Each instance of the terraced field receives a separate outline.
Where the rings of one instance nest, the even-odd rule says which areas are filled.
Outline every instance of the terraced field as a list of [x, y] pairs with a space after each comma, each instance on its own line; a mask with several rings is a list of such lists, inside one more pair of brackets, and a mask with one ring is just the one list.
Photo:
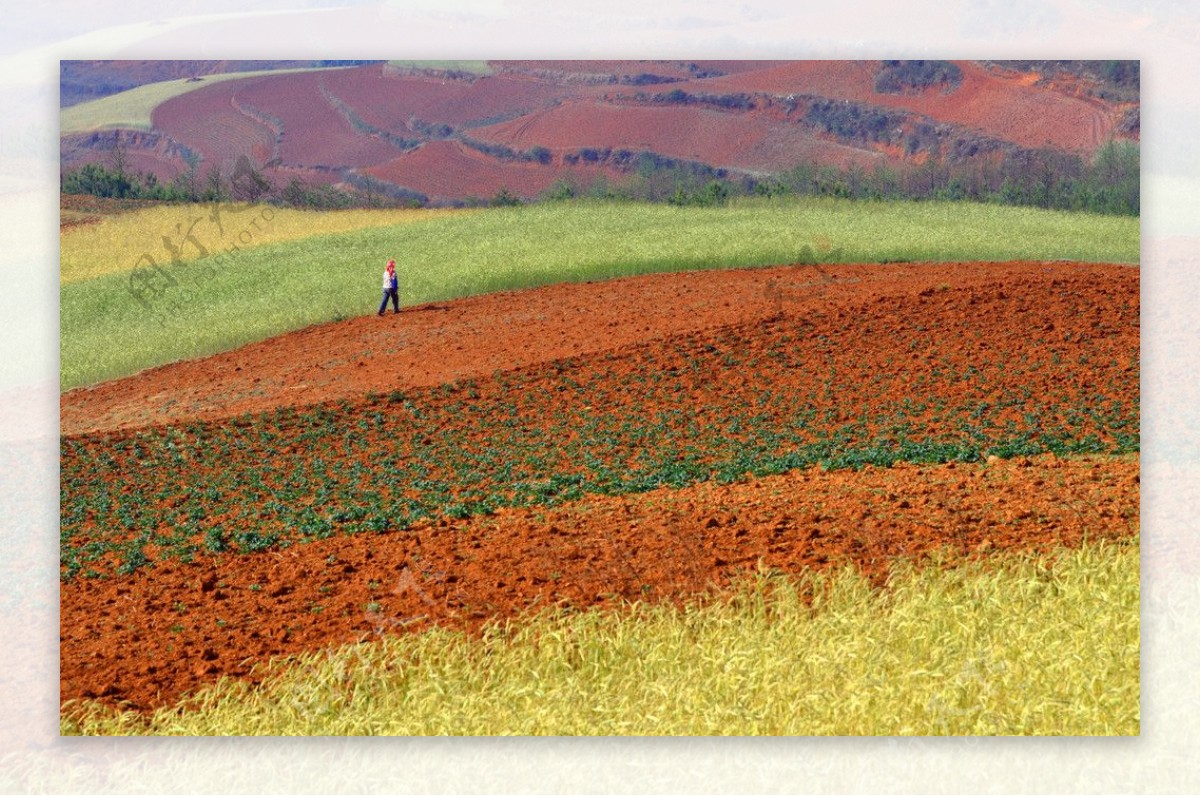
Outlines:
[[[491, 198], [504, 189], [530, 200], [559, 179], [578, 179], [584, 189], [636, 185], [649, 174], [669, 183], [682, 171], [758, 179], [800, 168], [845, 170], [850, 182], [883, 165], [895, 180], [909, 181], [917, 167], [938, 158], [990, 182], [985, 195], [997, 195], [1014, 165], [999, 175], [1000, 160], [1037, 158], [1045, 151], [1082, 157], [1079, 165], [1056, 172], [1053, 180], [1068, 181], [1110, 141], [1137, 138], [1137, 102], [1109, 100], [1095, 81], [1065, 84], [976, 62], [954, 62], [962, 77], [955, 84], [899, 93], [882, 92], [875, 84], [886, 65], [878, 61], [709, 62], [665, 61], [497, 62], [403, 62], [308, 70], [231, 73], [146, 85], [62, 110], [60, 162], [65, 172], [91, 162], [108, 163], [119, 130], [128, 166], [169, 182], [199, 162], [201, 175], [219, 172], [228, 180], [241, 157], [267, 172], [280, 191], [293, 180], [390, 195], [445, 205]], [[814, 193], [835, 192], [828, 184]]]
[[1031, 88], [1028, 74], [1008, 75], [971, 62], [956, 62], [962, 72], [962, 83], [952, 91], [930, 91], [919, 95], [881, 94], [874, 87], [874, 68], [863, 62], [837, 61], [787, 62], [771, 68], [703, 81], [708, 91], [760, 91], [783, 94], [804, 86], [804, 91], [834, 99], [867, 102], [909, 110], [1030, 147], [1054, 146], [1071, 151], [1092, 151], [1101, 142], [1109, 139], [1124, 110], [1117, 105], [1074, 96], [1047, 88]]
[[541, 194], [560, 180], [574, 181], [576, 185], [589, 185], [605, 172], [599, 167], [577, 166], [549, 167], [534, 163], [505, 164], [454, 141], [434, 141], [408, 153], [402, 154], [363, 172], [369, 176], [413, 190], [430, 197], [447, 197], [457, 194], [483, 199], [491, 197], [502, 187], [521, 198], [532, 198]]
[[785, 171], [799, 162], [819, 162], [844, 167], [853, 164], [865, 169], [887, 161], [880, 153], [823, 139], [797, 125], [782, 125], [768, 114], [734, 114], [711, 109], [686, 107], [635, 107], [587, 100], [567, 103], [513, 120], [481, 128], [474, 135], [520, 150], [542, 145], [554, 153], [576, 152], [584, 148], [645, 150], [682, 160], [753, 170]]

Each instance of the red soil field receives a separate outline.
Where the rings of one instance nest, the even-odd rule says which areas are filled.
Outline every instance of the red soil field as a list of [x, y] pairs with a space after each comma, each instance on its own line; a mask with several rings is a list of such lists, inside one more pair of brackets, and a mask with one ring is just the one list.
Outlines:
[[272, 177], [285, 182], [295, 176], [310, 182], [336, 182], [343, 167], [369, 165], [396, 156], [397, 147], [355, 130], [320, 91], [321, 73], [300, 73], [249, 78], [220, 83], [165, 101], [152, 112], [153, 126], [202, 155], [205, 166], [218, 165], [226, 175], [232, 172], [238, 157], [247, 156], [256, 167], [276, 158], [281, 158], [284, 166]]
[[911, 298], [955, 284], [986, 305], [995, 302], [989, 294], [1004, 285], [1019, 286], [1023, 294], [1045, 293], [1052, 282], [1078, 283], [1083, 291], [1102, 290], [1096, 301], [1137, 300], [1138, 270], [1126, 266], [1067, 263], [1014, 262], [1010, 263], [912, 263], [879, 265], [797, 266], [665, 274], [581, 284], [565, 284], [404, 308], [399, 316], [374, 317], [375, 305], [364, 302], [364, 317], [311, 327], [214, 356], [150, 369], [133, 376], [63, 393], [60, 404], [61, 435], [71, 436], [193, 420], [212, 420], [284, 406], [298, 406], [402, 388], [427, 386], [616, 349], [656, 339], [775, 317], [803, 317], [815, 312], [845, 313], [872, 302]]
[[61, 700], [88, 698], [145, 710], [170, 703], [223, 676], [259, 679], [253, 667], [273, 657], [426, 629], [434, 624], [473, 631], [486, 623], [552, 607], [616, 607], [629, 600], [683, 602], [761, 568], [792, 573], [855, 564], [881, 586], [894, 560], [918, 561], [936, 551], [955, 557], [985, 556], [1010, 550], [1046, 552], [1065, 545], [1132, 536], [1138, 528], [1139, 466], [1137, 458], [1058, 459], [1049, 456], [984, 463], [825, 472], [815, 468], [723, 486], [710, 484], [617, 497], [593, 497], [553, 509], [512, 509], [466, 520], [440, 519], [397, 533], [340, 537], [272, 552], [224, 556], [189, 565], [167, 562], [129, 577], [106, 581], [77, 580], [61, 585]]
[[414, 119], [433, 124], [448, 124], [455, 128], [496, 118], [506, 118], [550, 105], [558, 99], [577, 93], [579, 89], [517, 77], [486, 77], [454, 80], [429, 76], [396, 72], [380, 65], [329, 72], [323, 76], [323, 84], [365, 121], [376, 126], [402, 133]]
[[227, 175], [232, 172], [238, 157], [246, 156], [258, 166], [273, 158], [277, 132], [263, 120], [251, 116], [244, 105], [239, 107], [236, 96], [241, 89], [264, 78], [248, 78], [214, 84], [166, 101], [155, 108], [151, 115], [152, 125], [203, 157], [202, 171], [215, 165]]
[[918, 95], [896, 95], [876, 93], [872, 82], [879, 62], [824, 61], [798, 61], [767, 69], [695, 82], [695, 91], [722, 92], [767, 92], [777, 94], [810, 94], [901, 108], [1031, 148], [1050, 146], [1078, 152], [1091, 152], [1109, 140], [1123, 112], [1118, 106], [1031, 85], [1022, 77], [1008, 76], [968, 61], [955, 61], [964, 75], [960, 86], [949, 94], [936, 87]]
[[[363, 170], [367, 174], [387, 182], [420, 192], [434, 200], [471, 197], [484, 200], [491, 199], [503, 188], [522, 198], [534, 198], [562, 179], [572, 180], [584, 189], [606, 171], [596, 167], [555, 165], [530, 162], [502, 162], [454, 141], [445, 140], [431, 142], [379, 166]], [[611, 182], [618, 182], [620, 174], [608, 173]]]
[[286, 165], [341, 167], [363, 167], [382, 162], [395, 155], [398, 150], [395, 146], [354, 128], [321, 91], [324, 73], [310, 72], [281, 75], [250, 81], [237, 81], [236, 100], [282, 122], [282, 134], [279, 139], [278, 154]]
[[576, 150], [582, 147], [645, 150], [680, 159], [698, 161], [712, 166], [747, 169], [786, 170], [802, 162], [815, 161], [844, 167], [854, 163], [867, 168], [883, 159], [880, 153], [818, 138], [798, 125], [783, 123], [767, 113], [732, 113], [703, 108], [671, 106], [652, 107], [611, 104], [584, 99], [475, 131], [477, 137], [521, 150], [540, 145], [553, 151]]
[[[1138, 534], [1139, 457], [1045, 457], [829, 472], [813, 469], [620, 496], [590, 496], [555, 507], [503, 508], [464, 520], [435, 515], [398, 532], [345, 535], [259, 553], [202, 555], [187, 565], [174, 558], [109, 579], [74, 578], [60, 583], [61, 699], [91, 698], [142, 709], [168, 704], [223, 675], [258, 680], [254, 665], [278, 656], [442, 625], [475, 632], [485, 623], [549, 607], [616, 607], [631, 599], [685, 601], [762, 567], [791, 573], [852, 563], [884, 586], [889, 563], [948, 550], [951, 560], [1011, 549], [1045, 551], [1091, 539], [1122, 539]], [[512, 388], [493, 372], [521, 368], [532, 380], [518, 380], [525, 413], [542, 418], [600, 401], [610, 413], [662, 411], [618, 394], [555, 392], [564, 369], [574, 382], [624, 385], [622, 374], [656, 367], [696, 401], [717, 391], [734, 403], [749, 401], [764, 384], [803, 392], [829, 374], [843, 374], [832, 409], [851, 413], [934, 386], [942, 402], [972, 405], [1023, 385], [1040, 395], [1083, 396], [1098, 392], [1125, 406], [1137, 404], [1139, 270], [1124, 266], [1050, 262], [802, 266], [661, 275], [496, 294], [315, 327], [207, 359], [177, 364], [62, 397], [62, 435], [236, 414], [475, 378], [480, 406]], [[722, 366], [711, 350], [770, 356], [783, 333], [805, 368], [781, 359], [777, 372]], [[951, 376], [925, 377], [969, 364], [981, 367], [988, 383], [971, 387]], [[456, 406], [457, 395], [419, 399]], [[860, 372], [887, 375], [880, 387]], [[305, 455], [291, 446], [279, 456]]]
[[[317, 183], [340, 183], [353, 168], [444, 202], [491, 197], [502, 187], [531, 199], [562, 175], [561, 154], [586, 147], [652, 151], [665, 156], [751, 172], [777, 172], [806, 161], [843, 168], [853, 164], [868, 169], [882, 161], [901, 167], [922, 161], [927, 152], [912, 157], [884, 144], [849, 145], [808, 129], [785, 111], [782, 99], [793, 93], [900, 109], [972, 133], [1030, 148], [1054, 147], [1087, 155], [1109, 140], [1129, 107], [1088, 97], [1074, 84], [1035, 85], [1036, 77], [961, 61], [962, 84], [949, 94], [936, 87], [916, 95], [888, 95], [875, 92], [876, 61], [490, 61], [497, 74], [479, 77], [420, 72], [380, 64], [307, 73], [268, 75], [211, 85], [163, 103], [151, 114], [155, 130], [203, 157], [202, 171], [215, 166], [228, 176], [240, 155], [259, 165], [281, 158], [274, 181], [281, 186], [294, 177]], [[652, 104], [633, 100], [634, 93], [658, 94], [676, 89], [698, 94], [752, 94], [757, 107], [747, 112], [725, 112], [702, 106]], [[466, 136], [523, 150], [542, 145], [558, 156], [555, 169], [519, 160], [503, 161], [438, 140], [447, 136]], [[186, 168], [179, 153], [148, 146], [131, 149], [131, 164], [166, 181]], [[106, 156], [105, 148], [93, 139], [64, 139], [59, 160], [63, 170]], [[642, 75], [653, 75], [676, 82], [637, 84]], [[418, 153], [401, 152], [419, 141], [427, 145]], [[695, 79], [709, 70], [720, 76]]]

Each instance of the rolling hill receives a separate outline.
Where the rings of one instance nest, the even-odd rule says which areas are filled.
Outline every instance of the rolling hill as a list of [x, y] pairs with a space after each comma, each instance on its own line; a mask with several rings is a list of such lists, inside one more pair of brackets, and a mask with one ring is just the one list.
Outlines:
[[[59, 144], [63, 173], [90, 162], [111, 163], [114, 147], [123, 150], [125, 167], [167, 182], [186, 174], [199, 181], [214, 173], [228, 178], [249, 163], [277, 188], [295, 181], [442, 204], [489, 198], [504, 189], [521, 198], [533, 198], [563, 180], [583, 192], [602, 178], [606, 186], [663, 172], [732, 178], [760, 178], [802, 165], [870, 170], [884, 166], [901, 173], [931, 161], [983, 169], [1034, 151], [1087, 160], [1109, 141], [1139, 137], [1136, 78], [1126, 70], [1072, 68], [1062, 62], [818, 61], [494, 61], [467, 64], [394, 62], [306, 71], [255, 72], [239, 79], [227, 74], [244, 65], [221, 62], [165, 62], [150, 69], [145, 62], [105, 62], [98, 92], [129, 84], [146, 93], [148, 76], [189, 80], [186, 92], [164, 92], [145, 119], [100, 113], [89, 129], [90, 102], [74, 105]], [[64, 105], [86, 89], [77, 62], [63, 62]], [[123, 94], [92, 101], [116, 103]]]

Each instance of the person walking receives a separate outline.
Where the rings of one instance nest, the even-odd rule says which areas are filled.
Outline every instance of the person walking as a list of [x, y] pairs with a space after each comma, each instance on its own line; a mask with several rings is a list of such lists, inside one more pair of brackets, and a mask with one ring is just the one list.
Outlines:
[[383, 276], [383, 297], [377, 316], [383, 316], [390, 297], [392, 303], [394, 314], [398, 314], [399, 310], [398, 301], [398, 279], [395, 268], [395, 262], [393, 258], [388, 260]]

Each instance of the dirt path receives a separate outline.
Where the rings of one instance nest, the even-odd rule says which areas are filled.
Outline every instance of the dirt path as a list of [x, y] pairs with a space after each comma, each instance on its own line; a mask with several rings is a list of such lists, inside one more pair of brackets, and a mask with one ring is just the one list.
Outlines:
[[1076, 273], [1128, 273], [1124, 266], [1031, 262], [809, 266], [667, 274], [580, 284], [566, 284], [405, 308], [399, 316], [367, 316], [308, 328], [222, 354], [151, 369], [131, 377], [61, 394], [61, 434], [65, 436], [199, 419], [217, 419], [284, 406], [297, 406], [477, 377], [579, 355], [608, 351], [673, 335], [782, 315], [790, 317], [951, 286], [1020, 279], [1049, 281]]

